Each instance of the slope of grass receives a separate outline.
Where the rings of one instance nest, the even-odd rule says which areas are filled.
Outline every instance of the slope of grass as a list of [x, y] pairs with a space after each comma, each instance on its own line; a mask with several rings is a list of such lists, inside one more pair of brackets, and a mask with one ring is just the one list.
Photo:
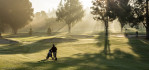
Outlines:
[[[0, 47], [0, 70], [148, 70], [149, 68], [149, 52], [148, 54], [149, 48], [149, 42], [145, 40], [141, 39], [129, 38], [121, 37], [115, 35], [111, 35], [107, 38], [105, 38], [103, 33], [101, 33], [97, 35], [66, 35], [60, 34], [53, 36], [46, 36], [48, 35], [41, 36], [21, 37], [6, 37], [6, 38], [20, 42], [17, 44], [1, 44]], [[50, 59], [47, 61], [40, 61], [44, 59], [45, 59], [46, 55], [47, 54], [49, 49], [51, 48], [53, 43], [55, 43], [58, 49], [57, 58], [58, 56], [58, 61], [53, 61]], [[109, 40], [107, 41], [104, 40]]]

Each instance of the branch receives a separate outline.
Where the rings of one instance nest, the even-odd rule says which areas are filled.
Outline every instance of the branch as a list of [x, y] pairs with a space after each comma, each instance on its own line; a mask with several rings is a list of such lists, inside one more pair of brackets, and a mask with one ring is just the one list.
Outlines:
[[143, 24], [146, 29], [147, 27], [145, 23], [144, 22]]

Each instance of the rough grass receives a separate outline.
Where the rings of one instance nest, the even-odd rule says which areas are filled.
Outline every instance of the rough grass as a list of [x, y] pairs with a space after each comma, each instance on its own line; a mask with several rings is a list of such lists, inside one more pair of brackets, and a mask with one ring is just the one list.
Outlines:
[[[126, 38], [122, 36], [113, 35], [109, 35], [109, 36], [110, 37], [106, 38], [103, 33], [100, 33], [96, 35], [67, 35], [61, 34], [48, 36], [46, 35], [42, 36], [42, 35], [35, 36], [37, 35], [31, 36], [14, 36], [16, 37], [9, 35], [10, 36], [5, 36], [5, 38], [12, 40], [18, 41], [20, 43], [14, 44], [1, 44], [0, 47], [0, 70], [149, 70], [149, 52], [148, 54], [149, 48], [149, 42], [143, 39], [130, 38]], [[55, 43], [58, 49], [58, 55], [57, 53], [58, 61], [53, 61], [50, 59], [47, 61], [40, 61], [44, 59], [45, 59], [46, 55], [47, 54], [49, 49], [52, 47], [52, 43]]]

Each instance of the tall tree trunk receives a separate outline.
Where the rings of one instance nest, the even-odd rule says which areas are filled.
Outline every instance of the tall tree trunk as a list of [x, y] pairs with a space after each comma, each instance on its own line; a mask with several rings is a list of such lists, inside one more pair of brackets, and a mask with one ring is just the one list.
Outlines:
[[108, 36], [108, 21], [106, 19], [105, 24], [105, 35]]
[[106, 30], [105, 28], [106, 32], [106, 36], [108, 36], [108, 26], [109, 28], [108, 22], [109, 20], [107, 14], [109, 11], [109, 7], [108, 9], [109, 5], [109, 0], [106, 0], [107, 2], [106, 12], [108, 12], [104, 15], [106, 15], [105, 18], [106, 16], [105, 22], [105, 26]]
[[0, 31], [0, 38], [2, 38], [2, 33]]
[[121, 27], [121, 33], [123, 33], [123, 27]]
[[17, 34], [17, 30], [18, 32], [17, 28], [15, 31], [14, 29], [14, 34]]
[[105, 37], [104, 50], [105, 55], [109, 55], [110, 54], [110, 50], [109, 37], [109, 32], [108, 27], [109, 27], [108, 23], [108, 19], [106, 20], [105, 21]]
[[148, 10], [148, 0], [146, 0], [146, 37], [149, 41], [149, 23]]
[[13, 34], [17, 34], [18, 31], [19, 30], [14, 28], [13, 30]]
[[68, 24], [68, 32], [71, 33], [71, 24]]
[[108, 22], [108, 17], [106, 17], [107, 19], [104, 20], [105, 26], [105, 34], [107, 37], [109, 33], [108, 30], [109, 26]]
[[[107, 19], [104, 19], [105, 25], [105, 43], [104, 47], [105, 55], [106, 55], [110, 54], [110, 50], [109, 39], [109, 32], [108, 27], [109, 29], [109, 23], [108, 25], [109, 20], [106, 12], [105, 18]], [[109, 0], [107, 0], [107, 4], [106, 11], [109, 12], [108, 8], [109, 6]], [[107, 58], [107, 57], [106, 56], [106, 58]]]
[[2, 38], [2, 33], [3, 29], [2, 24], [0, 19], [0, 38]]
[[148, 39], [149, 41], [149, 25], [146, 29], [146, 39]]
[[123, 33], [123, 29], [124, 25], [125, 24], [121, 23], [121, 33]]

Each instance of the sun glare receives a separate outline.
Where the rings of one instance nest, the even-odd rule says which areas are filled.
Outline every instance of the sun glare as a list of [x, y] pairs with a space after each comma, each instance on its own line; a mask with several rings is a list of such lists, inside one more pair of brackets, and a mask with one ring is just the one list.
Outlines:
[[[57, 9], [57, 8], [59, 4], [60, 0], [29, 0], [32, 2], [32, 6], [34, 9], [34, 13], [42, 11], [48, 12], [48, 11], [53, 9]], [[91, 6], [92, 5], [91, 2], [93, 0], [80, 0], [80, 1], [82, 4], [84, 8], [84, 9]]]

